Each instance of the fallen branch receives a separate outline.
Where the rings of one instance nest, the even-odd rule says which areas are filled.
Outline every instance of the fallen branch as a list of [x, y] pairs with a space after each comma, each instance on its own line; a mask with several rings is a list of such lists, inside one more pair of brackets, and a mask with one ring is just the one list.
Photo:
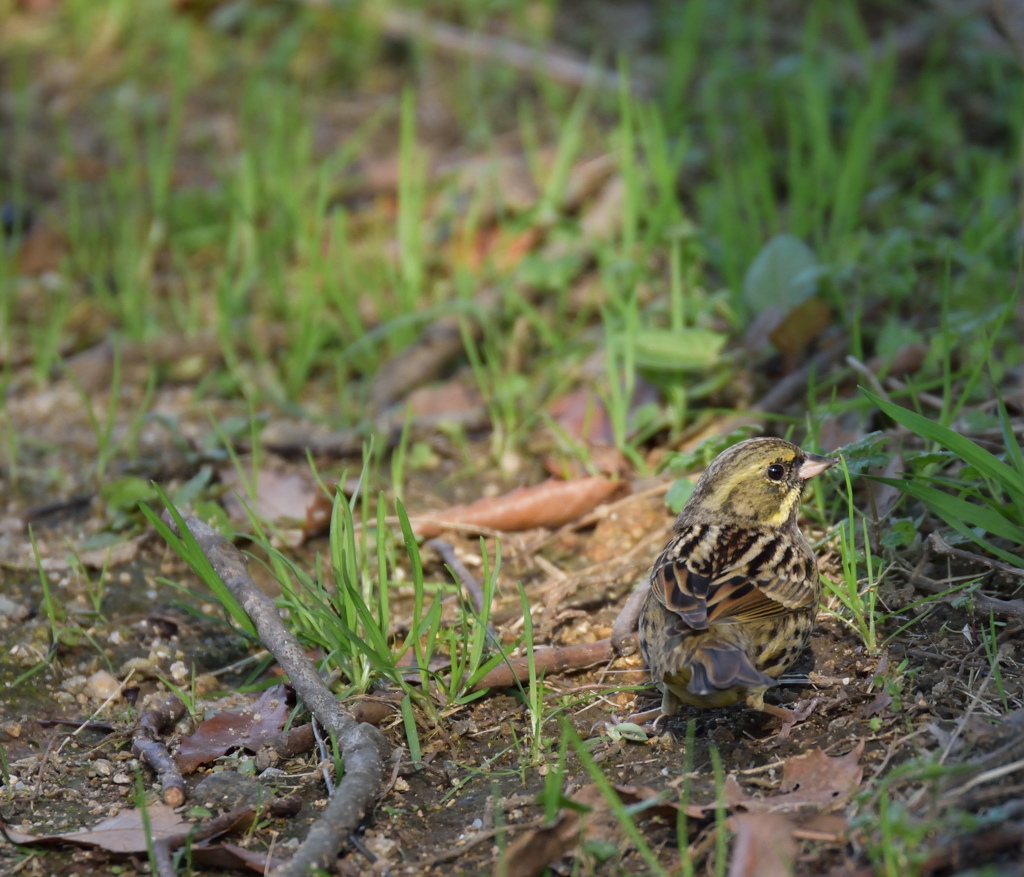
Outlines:
[[[266, 449], [285, 457], [304, 457], [308, 451], [314, 455], [334, 458], [361, 455], [364, 447], [372, 437], [378, 436], [388, 449], [398, 447], [405, 425], [406, 417], [404, 413], [366, 422], [356, 427], [337, 430], [321, 435], [309, 435], [305, 433], [275, 436], [262, 443]], [[490, 426], [490, 416], [483, 405], [460, 412], [411, 418], [409, 425], [409, 438], [414, 441], [436, 436], [438, 425], [442, 423], [459, 423], [469, 432]], [[245, 448], [245, 442], [239, 441], [235, 447]]]
[[511, 686], [517, 681], [527, 681], [530, 677], [530, 663], [534, 663], [535, 673], [556, 673], [579, 670], [611, 660], [614, 656], [609, 638], [590, 643], [559, 647], [543, 647], [535, 649], [531, 656], [518, 657], [496, 667], [482, 678], [471, 690], [475, 691], [488, 688], [503, 688]]
[[177, 696], [171, 695], [165, 699], [156, 707], [143, 714], [137, 726], [132, 745], [132, 754], [150, 766], [156, 773], [162, 789], [161, 798], [164, 803], [172, 807], [179, 807], [185, 801], [185, 784], [179, 768], [160, 738], [170, 731], [185, 712], [185, 705]]
[[[391, 749], [382, 733], [371, 725], [357, 723], [343, 708], [322, 680], [297, 639], [283, 624], [275, 604], [256, 584], [248, 572], [246, 559], [238, 549], [197, 517], [188, 514], [183, 520], [214, 569], [254, 623], [261, 642], [275, 657], [298, 695], [319, 722], [335, 734], [344, 769], [343, 776], [322, 814], [311, 827], [305, 840], [286, 864], [274, 871], [275, 877], [305, 877], [313, 869], [331, 870], [349, 834], [357, 831], [365, 814], [383, 787], [385, 762]], [[171, 527], [176, 526], [166, 510], [163, 518]]]
[[[559, 48], [547, 46], [542, 49], [509, 39], [470, 31], [456, 25], [429, 19], [417, 14], [392, 8], [385, 11], [380, 17], [383, 32], [392, 39], [420, 39], [432, 47], [453, 54], [462, 55], [491, 64], [501, 63], [523, 72], [542, 75], [561, 84], [577, 88], [591, 86], [617, 94], [625, 83], [617, 72], [601, 69]], [[628, 87], [638, 98], [653, 94], [653, 85], [641, 77], [634, 74], [629, 78]]]
[[475, 612], [479, 617], [484, 611], [485, 594], [480, 584], [457, 556], [452, 545], [444, 540], [434, 538], [424, 542], [424, 547], [431, 549], [439, 555], [468, 596]]
[[[975, 608], [1017, 618], [1024, 619], [1024, 601], [1020, 600], [1008, 601], [990, 597], [977, 592], [970, 595]], [[959, 593], [947, 594], [949, 587], [944, 583], [930, 579], [914, 570], [908, 573], [908, 579], [911, 584], [928, 593], [942, 595], [945, 602], [950, 602], [963, 596]]]
[[937, 532], [932, 532], [928, 538], [928, 544], [935, 553], [945, 556], [949, 556], [990, 567], [1013, 577], [1024, 578], [1024, 570], [1006, 563], [971, 552], [955, 548], [946, 543]]
[[632, 592], [613, 623], [610, 641], [616, 653], [620, 655], [630, 655], [636, 652], [638, 645], [637, 630], [639, 615], [649, 590], [649, 581], [645, 584], [641, 584]]

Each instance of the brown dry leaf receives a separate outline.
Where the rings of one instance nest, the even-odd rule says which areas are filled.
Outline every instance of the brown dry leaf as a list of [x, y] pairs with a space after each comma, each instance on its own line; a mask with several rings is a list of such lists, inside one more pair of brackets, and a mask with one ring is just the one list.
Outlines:
[[827, 328], [831, 321], [831, 312], [827, 304], [815, 295], [801, 303], [784, 316], [769, 334], [769, 339], [779, 352], [790, 361], [795, 362], [802, 352]]
[[551, 825], [529, 831], [515, 840], [495, 863], [493, 871], [494, 877], [538, 877], [549, 864], [560, 858], [578, 843], [580, 815], [569, 809], [560, 813]]
[[[646, 816], [660, 816], [675, 824], [679, 808], [678, 804], [671, 800], [667, 799], [657, 790], [647, 786], [614, 784], [613, 787], [625, 803], [631, 804], [656, 798], [661, 799], [659, 804], [652, 806], [642, 812]], [[697, 819], [705, 818], [707, 808], [700, 805], [687, 805], [686, 812], [688, 816]]]
[[201, 765], [212, 761], [233, 749], [241, 747], [254, 753], [268, 740], [280, 734], [290, 711], [284, 686], [279, 685], [266, 691], [252, 706], [240, 711], [224, 711], [203, 722], [192, 736], [183, 739], [175, 760], [183, 774], [190, 773]]
[[856, 711], [855, 716], [860, 719], [869, 719], [886, 711], [892, 704], [892, 696], [887, 691], [883, 690], [878, 692], [874, 699], [869, 703], [864, 704]]
[[570, 438], [592, 444], [612, 446], [615, 441], [614, 433], [607, 409], [603, 401], [596, 392], [586, 389], [579, 389], [560, 396], [552, 401], [548, 407], [548, 412]]
[[[831, 758], [819, 749], [785, 760], [780, 794], [768, 797], [749, 796], [741, 787], [732, 773], [726, 779], [724, 793], [727, 807], [740, 808], [750, 812], [766, 812], [827, 811], [843, 804], [860, 785], [863, 775], [863, 767], [858, 763], [865, 745], [861, 740], [849, 754]], [[713, 803], [704, 809], [712, 809]]]
[[871, 358], [866, 364], [873, 373], [878, 374], [884, 369], [887, 377], [901, 378], [919, 371], [923, 365], [929, 350], [928, 346], [919, 342], [910, 342], [901, 347], [889, 357], [876, 356]]
[[[306, 509], [305, 522], [302, 533], [304, 541], [329, 530], [334, 506], [334, 501], [332, 497], [327, 497], [322, 491], [318, 491]], [[346, 498], [351, 498], [359, 488], [360, 479], [356, 477], [350, 477], [341, 485], [343, 493]]]
[[496, 877], [539, 877], [548, 866], [578, 846], [581, 840], [617, 843], [621, 833], [621, 825], [596, 784], [588, 784], [572, 796], [573, 801], [590, 808], [584, 815], [570, 809], [562, 810], [551, 825], [529, 831], [510, 845], [503, 856], [496, 861], [493, 873]]
[[788, 817], [778, 813], [755, 812], [734, 814], [730, 820], [736, 833], [729, 870], [729, 877], [790, 877], [794, 871], [797, 844], [792, 835], [795, 826]]
[[307, 539], [325, 532], [329, 529], [334, 506], [333, 500], [318, 492], [306, 510], [305, 524], [303, 530], [304, 537]]
[[412, 416], [433, 418], [462, 413], [473, 410], [483, 401], [479, 391], [476, 387], [471, 387], [458, 380], [453, 380], [442, 384], [425, 386], [413, 390], [406, 399], [406, 409]]
[[457, 506], [435, 514], [421, 516], [412, 523], [414, 532], [426, 538], [433, 538], [445, 530], [445, 524], [459, 524], [512, 532], [540, 527], [557, 528], [589, 512], [628, 486], [624, 481], [615, 481], [601, 477], [589, 477], [565, 481], [550, 480], [531, 487], [518, 488], [499, 497], [482, 499], [468, 506]]
[[589, 448], [589, 466], [579, 459], [556, 454], [547, 455], [543, 459], [543, 465], [548, 474], [559, 480], [570, 480], [584, 477], [594, 471], [610, 477], [627, 477], [632, 470], [632, 466], [617, 448], [599, 445]]
[[191, 852], [192, 860], [206, 866], [227, 870], [246, 869], [262, 874], [272, 873], [285, 864], [287, 860], [271, 856], [266, 852], [247, 850], [237, 845], [229, 843], [224, 843], [214, 846], [193, 846]]
[[477, 228], [470, 233], [457, 236], [453, 242], [451, 254], [453, 265], [465, 268], [474, 273], [481, 272], [490, 262], [498, 272], [506, 273], [514, 269], [525, 256], [534, 250], [541, 239], [541, 230], [535, 227], [531, 227], [516, 233], [510, 232], [500, 226], [490, 226], [485, 228]]
[[[588, 445], [590, 462], [600, 473], [610, 476], [624, 476], [629, 470], [629, 465], [622, 453], [614, 446], [614, 435], [609, 416], [603, 401], [594, 390], [581, 388], [558, 397], [549, 404], [548, 412], [569, 438]], [[550, 455], [544, 458], [545, 469], [554, 477], [566, 479], [582, 477], [588, 473], [582, 461], [575, 458], [567, 459], [560, 455]]]
[[154, 841], [185, 834], [191, 827], [191, 823], [184, 821], [174, 809], [166, 805], [148, 805], [149, 832], [148, 836], [142, 820], [142, 813], [137, 810], [127, 810], [100, 822], [91, 828], [62, 834], [38, 835], [26, 834], [7, 827], [6, 831], [13, 841], [26, 844], [67, 842], [87, 846], [94, 846], [116, 853], [145, 853], [148, 848], [147, 836]]
[[424, 329], [415, 343], [387, 360], [378, 371], [371, 382], [369, 394], [369, 404], [373, 410], [378, 411], [400, 399], [416, 387], [441, 376], [450, 362], [464, 353], [464, 343], [457, 318], [446, 317], [436, 321]]
[[274, 522], [306, 521], [309, 508], [313, 505], [319, 492], [311, 479], [297, 473], [289, 473], [263, 468], [257, 473], [256, 496], [253, 501], [247, 497], [238, 471], [232, 466], [221, 468], [218, 473], [221, 482], [232, 489], [222, 498], [224, 506], [231, 520], [246, 521], [247, 517], [241, 496], [252, 512]]
[[144, 534], [127, 541], [110, 546], [82, 551], [78, 553], [78, 558], [87, 568], [96, 569], [112, 568], [134, 561], [137, 556], [143, 542], [148, 538], [149, 534]]
[[18, 255], [18, 266], [20, 275], [33, 276], [58, 270], [68, 247], [67, 241], [63, 235], [44, 222], [38, 222], [22, 243]]
[[583, 236], [587, 241], [598, 241], [610, 239], [621, 226], [626, 193], [625, 181], [621, 175], [617, 175], [608, 181], [598, 196], [583, 210], [579, 225]]

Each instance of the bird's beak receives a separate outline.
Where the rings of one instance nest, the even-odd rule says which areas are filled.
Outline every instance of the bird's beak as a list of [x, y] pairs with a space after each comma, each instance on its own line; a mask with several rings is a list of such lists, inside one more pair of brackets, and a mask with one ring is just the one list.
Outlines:
[[797, 473], [797, 478], [802, 481], [808, 481], [839, 462], [838, 458], [821, 456], [813, 454], [806, 453], [804, 461]]

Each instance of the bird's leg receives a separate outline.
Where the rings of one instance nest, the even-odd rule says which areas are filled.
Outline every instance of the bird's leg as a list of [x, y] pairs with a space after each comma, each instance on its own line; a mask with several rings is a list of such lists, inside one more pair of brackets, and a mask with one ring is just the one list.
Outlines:
[[775, 739], [782, 741], [788, 739], [793, 727], [808, 718], [821, 701], [818, 697], [807, 701], [801, 701], [796, 704], [795, 709], [790, 709], [763, 703], [763, 691], [757, 698], [759, 704], [751, 703], [756, 699], [752, 696], [746, 701], [750, 707], [782, 719], [782, 726]]
[[644, 726], [653, 719], [652, 727], [655, 733], [660, 733], [659, 728], [662, 718], [666, 720], [676, 714], [680, 706], [680, 700], [670, 689], [666, 688], [663, 693], [661, 707], [630, 715], [625, 721]]

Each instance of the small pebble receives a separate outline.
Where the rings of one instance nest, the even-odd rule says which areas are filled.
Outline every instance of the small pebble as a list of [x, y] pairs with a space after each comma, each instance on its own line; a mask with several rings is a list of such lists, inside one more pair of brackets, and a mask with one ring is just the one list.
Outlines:
[[100, 670], [90, 676], [81, 692], [90, 699], [104, 701], [119, 693], [119, 682], [112, 674], [105, 670]]

